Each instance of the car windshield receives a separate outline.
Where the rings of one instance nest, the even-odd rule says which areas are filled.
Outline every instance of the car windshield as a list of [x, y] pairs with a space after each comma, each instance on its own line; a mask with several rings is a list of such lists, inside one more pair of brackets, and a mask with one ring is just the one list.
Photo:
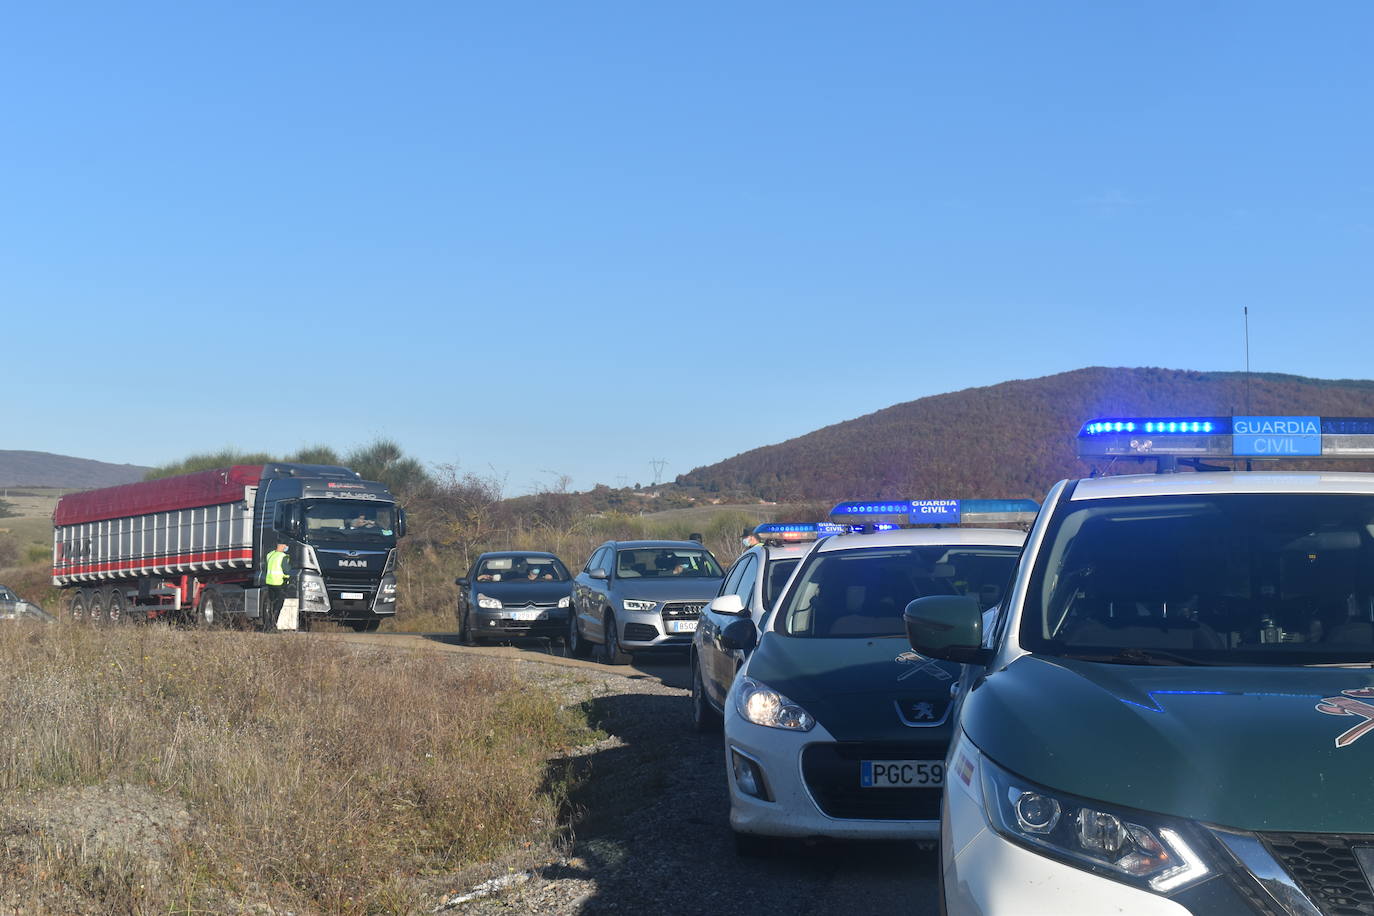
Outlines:
[[781, 593], [792, 573], [800, 561], [799, 557], [775, 560], [769, 564], [764, 583], [764, 590], [763, 594], [765, 607], [770, 608]]
[[686, 548], [628, 548], [617, 551], [616, 574], [618, 578], [718, 578], [723, 576], [723, 571], [708, 551]]
[[907, 604], [917, 598], [933, 595], [975, 595], [984, 610], [997, 602], [1010, 579], [1020, 551], [1016, 546], [910, 546], [848, 549], [812, 554], [784, 599], [775, 627], [780, 632], [797, 637], [862, 638], [905, 635], [903, 612]]
[[19, 600], [17, 594], [15, 593], [7, 587], [0, 585], [0, 600], [13, 601]]
[[1020, 632], [1022, 647], [1041, 653], [1136, 664], [1161, 663], [1292, 665], [1374, 661], [1374, 497], [1351, 495], [1227, 494], [1116, 499], [1065, 503], [1052, 519], [1029, 586]]
[[304, 517], [306, 539], [312, 541], [348, 541], [375, 540], [391, 542], [395, 539], [394, 523], [395, 509], [392, 505], [324, 500], [306, 502]]
[[561, 582], [568, 581], [570, 577], [564, 565], [557, 558], [535, 555], [519, 556], [489, 557], [479, 561], [476, 577], [478, 581], [489, 582]]

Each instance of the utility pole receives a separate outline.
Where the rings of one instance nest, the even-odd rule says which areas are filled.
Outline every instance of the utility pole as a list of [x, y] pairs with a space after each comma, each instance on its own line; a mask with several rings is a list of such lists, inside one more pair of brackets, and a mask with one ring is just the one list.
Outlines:
[[664, 468], [669, 462], [665, 459], [659, 458], [657, 459], [651, 459], [649, 462], [653, 470], [653, 485], [656, 486], [659, 484], [661, 475]]

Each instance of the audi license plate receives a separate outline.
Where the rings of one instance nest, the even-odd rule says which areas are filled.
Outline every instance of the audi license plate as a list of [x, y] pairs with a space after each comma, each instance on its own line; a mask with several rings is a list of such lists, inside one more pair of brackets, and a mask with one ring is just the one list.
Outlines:
[[861, 760], [860, 785], [864, 788], [880, 788], [943, 787], [945, 764], [939, 760]]
[[521, 621], [533, 621], [541, 619], [546, 612], [536, 609], [530, 610], [516, 610], [508, 612], [507, 616], [512, 620]]
[[694, 619], [689, 620], [671, 620], [667, 622], [668, 633], [694, 633], [697, 628], [698, 621]]

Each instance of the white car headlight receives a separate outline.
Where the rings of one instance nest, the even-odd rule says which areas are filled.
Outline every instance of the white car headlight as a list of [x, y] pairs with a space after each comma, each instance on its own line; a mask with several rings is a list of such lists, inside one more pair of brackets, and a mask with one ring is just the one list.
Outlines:
[[735, 699], [737, 712], [746, 720], [757, 725], [787, 730], [808, 731], [815, 726], [815, 719], [802, 708], [783, 695], [764, 684], [748, 677], [740, 677]]
[[479, 608], [488, 609], [501, 609], [503, 605], [500, 600], [478, 593], [477, 598], [477, 603]]
[[1119, 881], [1164, 894], [1173, 893], [1214, 873], [1203, 857], [1204, 844], [1195, 826], [1187, 820], [1124, 809], [1055, 792], [1008, 773], [982, 756], [980, 765], [985, 811], [993, 828], [1007, 837], [1075, 866], [1109, 874]]
[[622, 604], [625, 610], [629, 611], [642, 612], [652, 611], [657, 606], [657, 602], [650, 600], [628, 599], [623, 599]]
[[570, 607], [571, 603], [571, 596], [565, 596], [560, 598], [558, 602], [558, 608], [566, 608]]

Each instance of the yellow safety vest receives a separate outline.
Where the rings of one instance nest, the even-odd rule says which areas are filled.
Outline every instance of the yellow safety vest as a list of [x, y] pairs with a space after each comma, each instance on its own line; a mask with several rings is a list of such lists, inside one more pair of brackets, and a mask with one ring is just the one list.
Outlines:
[[286, 579], [286, 573], [283, 566], [287, 560], [287, 554], [277, 550], [273, 550], [266, 555], [266, 572], [265, 583], [270, 586], [279, 586], [284, 584]]

